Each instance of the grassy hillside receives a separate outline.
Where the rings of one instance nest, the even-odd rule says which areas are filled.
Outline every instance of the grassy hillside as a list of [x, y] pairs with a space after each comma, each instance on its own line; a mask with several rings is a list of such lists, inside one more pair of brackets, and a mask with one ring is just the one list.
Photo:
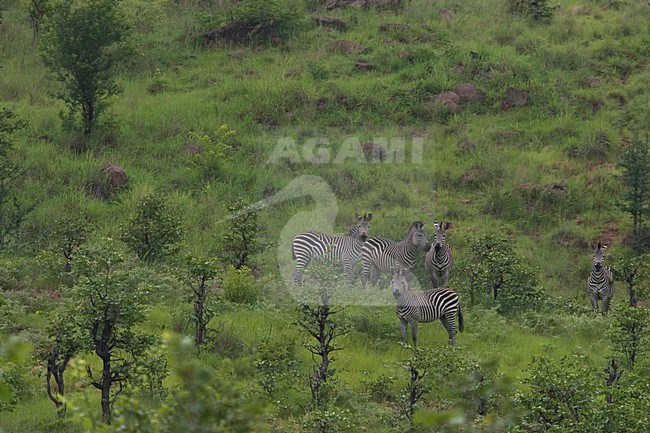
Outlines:
[[[450, 281], [467, 304], [467, 276], [462, 274], [472, 240], [487, 234], [507, 234], [526, 263], [535, 268], [543, 290], [563, 311], [504, 318], [487, 306], [466, 307], [467, 331], [458, 338], [460, 350], [482, 361], [496, 360], [501, 373], [516, 380], [524, 376], [532, 356], [543, 354], [556, 358], [579, 350], [599, 366], [610, 356], [606, 333], [599, 331], [613, 320], [588, 314], [584, 282], [591, 268], [592, 240], [610, 242], [608, 264], [613, 264], [629, 244], [630, 217], [620, 210], [619, 158], [626, 143], [650, 126], [650, 9], [641, 1], [612, 2], [621, 7], [604, 8], [606, 1], [560, 1], [547, 23], [509, 12], [509, 1], [454, 1], [408, 0], [398, 9], [341, 7], [330, 11], [318, 1], [297, 2], [283, 39], [249, 44], [203, 43], [203, 33], [228, 21], [230, 1], [122, 1], [133, 29], [134, 53], [119, 70], [117, 80], [122, 92], [113, 99], [90, 138], [64, 128], [59, 115], [64, 105], [50, 96], [60, 88], [44, 67], [24, 9], [18, 0], [8, 0], [0, 29], [0, 102], [28, 123], [12, 136], [16, 144], [12, 159], [25, 171], [16, 186], [18, 200], [33, 207], [16, 238], [2, 255], [0, 336], [18, 334], [35, 341], [41, 336], [66, 280], [52, 269], [50, 253], [60, 219], [83, 214], [92, 221], [91, 239], [117, 238], [143, 198], [153, 192], [165, 193], [169, 208], [181, 218], [184, 236], [178, 257], [150, 266], [160, 279], [145, 328], [152, 333], [191, 334], [185, 322], [192, 305], [183, 301], [184, 283], [171, 271], [187, 254], [212, 254], [224, 229], [228, 203], [240, 197], [248, 204], [275, 197], [277, 202], [258, 211], [272, 247], [254, 258], [258, 300], [253, 306], [223, 302], [209, 327], [218, 331], [203, 362], [228, 377], [230, 360], [251, 366], [259, 341], [290, 342], [298, 367], [295, 379], [268, 411], [271, 431], [299, 431], [309, 396], [306, 380], [311, 359], [301, 346], [305, 339], [296, 325], [296, 307], [281, 277], [283, 266], [292, 266], [283, 232], [289, 222], [322, 210], [315, 197], [275, 196], [302, 176], [319, 176], [333, 193], [337, 210], [332, 230], [343, 234], [352, 223], [354, 213], [374, 212], [371, 234], [401, 240], [411, 220], [421, 219], [432, 234], [433, 221], [452, 221], [448, 236], [457, 264]], [[340, 406], [354, 411], [359, 425], [373, 431], [395, 431], [397, 396], [407, 377], [399, 365], [410, 353], [400, 345], [393, 307], [346, 307], [340, 316], [350, 329], [335, 360], [340, 388]], [[0, 411], [0, 431], [64, 431], [42, 388], [43, 368], [30, 358], [27, 381], [33, 389], [12, 412]], [[117, 164], [128, 174], [129, 187], [102, 201], [87, 192], [107, 164]], [[210, 162], [208, 155], [188, 152], [188, 145], [207, 146], [195, 136], [216, 132], [223, 125], [234, 131], [225, 157]], [[457, 113], [436, 103], [435, 96], [469, 82], [485, 94], [482, 102], [461, 103]], [[392, 150], [405, 146], [404, 159], [367, 164], [361, 145], [372, 142]], [[399, 378], [387, 385], [395, 399], [377, 403], [364, 397], [372, 382], [388, 376]], [[421, 344], [443, 348], [447, 336], [440, 324], [421, 325]], [[313, 15], [337, 18], [348, 24], [344, 31], [315, 25]], [[235, 372], [230, 376], [250, 392], [258, 385], [252, 372]], [[508, 98], [510, 87], [526, 92], [528, 102], [520, 106]], [[614, 299], [614, 316], [628, 302], [621, 283]], [[77, 393], [85, 387], [79, 382], [72, 387]]]

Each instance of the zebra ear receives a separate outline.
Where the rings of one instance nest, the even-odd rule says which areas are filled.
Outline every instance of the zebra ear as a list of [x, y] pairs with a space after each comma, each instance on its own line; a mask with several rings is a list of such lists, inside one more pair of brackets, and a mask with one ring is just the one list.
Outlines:
[[601, 248], [602, 248], [603, 251], [607, 249], [608, 247], [608, 243], [604, 243], [606, 244], [603, 244]]
[[358, 214], [360, 213], [355, 212], [355, 216], [358, 220], [362, 220], [362, 217]]
[[368, 221], [368, 222], [372, 220], [373, 213], [372, 215], [372, 213], [368, 213], [367, 216], [366, 220]]

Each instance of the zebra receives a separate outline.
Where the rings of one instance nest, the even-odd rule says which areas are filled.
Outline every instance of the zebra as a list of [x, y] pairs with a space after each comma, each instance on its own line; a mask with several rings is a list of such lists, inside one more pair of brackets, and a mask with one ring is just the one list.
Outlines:
[[449, 276], [453, 262], [451, 247], [447, 244], [445, 232], [451, 225], [449, 222], [434, 222], [435, 231], [434, 235], [434, 239], [425, 259], [425, 269], [430, 276], [433, 288], [446, 287], [448, 283]]
[[349, 230], [349, 234], [340, 236], [334, 236], [312, 231], [301, 233], [294, 237], [292, 244], [292, 254], [296, 264], [293, 281], [297, 285], [301, 285], [304, 271], [312, 259], [318, 259], [324, 261], [331, 260], [338, 264], [342, 264], [345, 272], [351, 285], [354, 281], [354, 267], [359, 260], [362, 246], [368, 237], [369, 229], [373, 214], [369, 213], [362, 216], [355, 212], [357, 224]]
[[407, 340], [406, 332], [408, 323], [411, 325], [413, 344], [417, 346], [418, 323], [428, 323], [439, 319], [447, 331], [450, 345], [455, 345], [456, 339], [456, 332], [455, 319], [458, 315], [458, 328], [459, 332], [464, 332], [464, 321], [458, 295], [453, 291], [447, 288], [436, 288], [424, 291], [414, 291], [410, 289], [403, 268], [393, 273], [391, 284], [392, 292], [396, 302], [396, 313], [400, 322], [400, 332], [402, 340], [405, 344]]
[[362, 248], [361, 255], [363, 263], [361, 278], [363, 287], [365, 287], [369, 278], [371, 278], [371, 284], [376, 285], [382, 272], [389, 273], [394, 269], [402, 268], [408, 270], [412, 269], [415, 265], [418, 248], [428, 252], [430, 246], [423, 228], [424, 224], [420, 221], [415, 221], [411, 223], [405, 239], [401, 241], [397, 242], [388, 239], [377, 237], [371, 237], [364, 244]]
[[590, 274], [587, 280], [587, 290], [594, 312], [598, 312], [598, 299], [602, 300], [601, 306], [603, 315], [607, 314], [614, 291], [614, 283], [610, 269], [604, 266], [604, 252], [609, 245], [598, 242], [597, 246], [594, 250], [593, 259], [593, 266]]

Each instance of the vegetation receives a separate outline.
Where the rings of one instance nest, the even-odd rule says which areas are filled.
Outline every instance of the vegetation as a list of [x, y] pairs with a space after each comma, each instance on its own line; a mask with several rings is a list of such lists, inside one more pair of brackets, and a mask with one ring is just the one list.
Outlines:
[[124, 40], [128, 30], [126, 22], [119, 14], [118, 3], [114, 0], [94, 0], [80, 2], [58, 1], [54, 2], [50, 11], [30, 9], [30, 16], [35, 33], [39, 27], [40, 14], [47, 14], [46, 30], [41, 39], [41, 46], [43, 62], [64, 88], [55, 96], [65, 102], [68, 109], [68, 125], [75, 125], [73, 116], [80, 115], [83, 132], [87, 135], [91, 133], [92, 129], [108, 98], [116, 94], [118, 90], [115, 84], [116, 65], [121, 59], [119, 46]]
[[[638, 432], [650, 425], [647, 241], [647, 130], [650, 120], [648, 5], [644, 2], [481, 0], [403, 1], [117, 0], [0, 1], [0, 188], [0, 431], [13, 432], [335, 431]], [[374, 212], [371, 235], [401, 240], [410, 221], [452, 221], [447, 237], [455, 258], [448, 285], [459, 293], [466, 326], [452, 349], [441, 323], [421, 324], [417, 349], [401, 345], [392, 294], [383, 287], [349, 287], [340, 271], [314, 262], [306, 269], [303, 288], [284, 283], [294, 268], [289, 241], [302, 229], [346, 234], [354, 213]], [[585, 290], [594, 240], [606, 242], [617, 288], [608, 317], [591, 313]], [[428, 286], [420, 255], [411, 286]], [[129, 188], [117, 184], [106, 167], [121, 168]]]

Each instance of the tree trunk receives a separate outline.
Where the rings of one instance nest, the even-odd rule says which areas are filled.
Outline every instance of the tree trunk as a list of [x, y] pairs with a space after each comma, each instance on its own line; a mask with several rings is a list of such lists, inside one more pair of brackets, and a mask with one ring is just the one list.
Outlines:
[[207, 294], [205, 279], [202, 275], [199, 287], [196, 293], [197, 297], [194, 303], [195, 323], [195, 343], [197, 348], [203, 344], [205, 340], [206, 327], [206, 323], [204, 318], [205, 314], [205, 302]]
[[106, 424], [110, 424], [112, 416], [111, 412], [110, 397], [110, 392], [112, 383], [111, 380], [111, 369], [110, 356], [101, 359], [103, 360], [103, 366], [101, 384], [101, 397], [102, 417], [102, 421]]

